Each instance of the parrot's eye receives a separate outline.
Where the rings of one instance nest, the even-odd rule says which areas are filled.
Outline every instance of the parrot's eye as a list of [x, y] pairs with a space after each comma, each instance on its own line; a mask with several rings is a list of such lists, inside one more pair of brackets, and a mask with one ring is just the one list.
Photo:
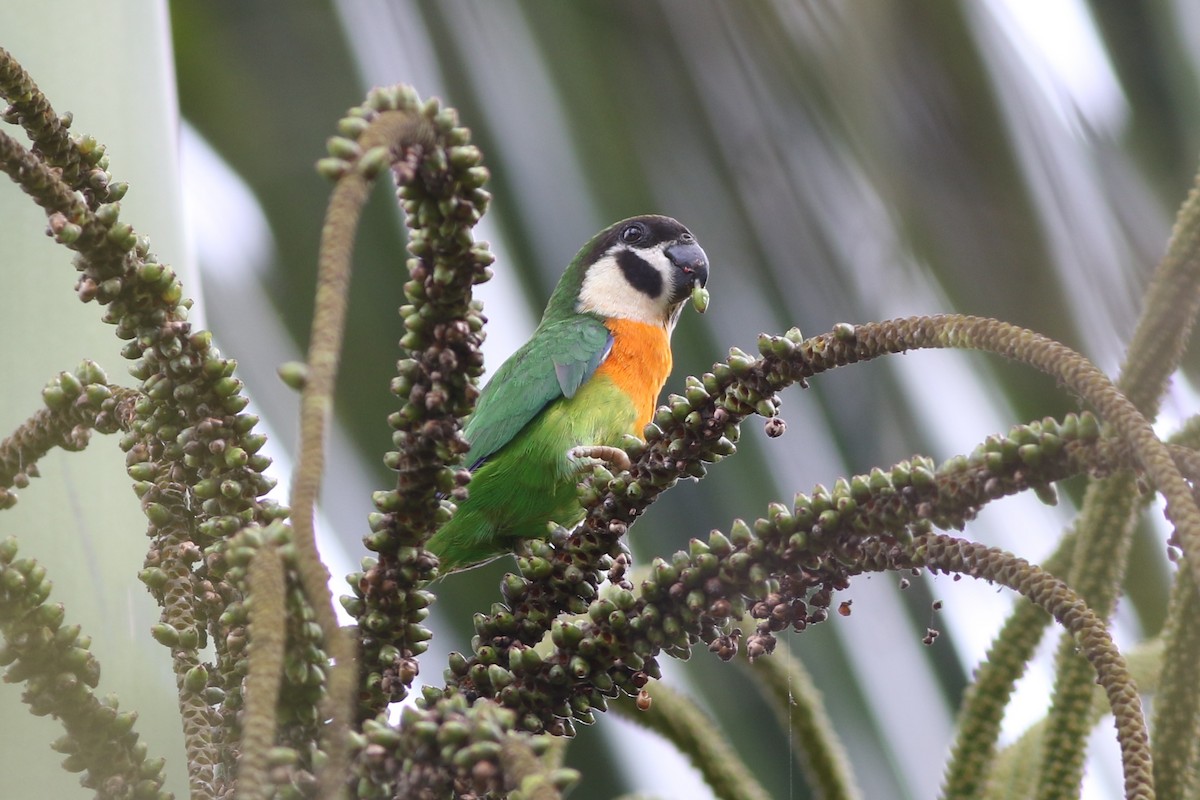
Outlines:
[[679, 242], [687, 244], [694, 243], [696, 238], [689, 232], [685, 231], [679, 238]]
[[623, 243], [630, 244], [636, 244], [644, 239], [646, 232], [645, 226], [640, 223], [635, 222], [628, 225], [623, 228], [620, 233], [620, 238]]

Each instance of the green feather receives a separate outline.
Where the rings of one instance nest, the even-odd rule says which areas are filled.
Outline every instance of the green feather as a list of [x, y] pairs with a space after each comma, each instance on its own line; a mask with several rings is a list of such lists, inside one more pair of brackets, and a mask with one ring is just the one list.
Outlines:
[[563, 397], [573, 397], [583, 382], [595, 372], [610, 347], [611, 334], [599, 319], [591, 315], [578, 314], [572, 319], [544, 322], [535, 332], [532, 338], [504, 363], [481, 393], [475, 413], [467, 424], [464, 435], [471, 446], [465, 462], [472, 468], [505, 446], [549, 403]]
[[[623, 436], [632, 432], [637, 413], [629, 396], [604, 375], [585, 380], [572, 398], [562, 395], [552, 371], [543, 371], [542, 387], [551, 386], [556, 398], [534, 413], [522, 428], [475, 467], [467, 500], [459, 505], [456, 515], [429, 539], [428, 548], [439, 556], [444, 573], [480, 564], [512, 550], [515, 539], [546, 536], [548, 521], [571, 527], [584, 516], [576, 494], [576, 465], [567, 457], [571, 448], [584, 444], [618, 444]], [[512, 425], [516, 415], [506, 414], [499, 421]], [[483, 429], [480, 442], [495, 429]], [[493, 445], [472, 447], [482, 453]], [[529, 381], [517, 381], [528, 388]]]
[[616, 223], [592, 238], [579, 252], [564, 272], [548, 301], [541, 323], [543, 325], [556, 320], [569, 320], [579, 316], [577, 305], [587, 270], [597, 259], [604, 249], [604, 245], [611, 233], [624, 223]]
[[598, 316], [578, 313], [563, 319], [545, 318], [530, 340], [503, 364], [484, 389], [463, 434], [471, 446], [465, 460], [473, 472], [468, 499], [460, 505], [457, 514], [430, 539], [427, 547], [439, 556], [444, 573], [482, 563], [511, 550], [514, 538], [545, 536], [547, 521], [573, 526], [581, 516], [568, 451], [576, 445], [614, 443], [631, 427], [635, 413], [628, 397], [608, 381], [589, 381], [611, 348], [611, 335]]

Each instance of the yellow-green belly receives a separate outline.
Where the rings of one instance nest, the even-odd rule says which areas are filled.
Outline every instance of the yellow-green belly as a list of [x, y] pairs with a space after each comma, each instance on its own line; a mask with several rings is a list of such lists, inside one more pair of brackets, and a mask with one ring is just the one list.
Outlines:
[[506, 445], [473, 473], [468, 499], [459, 505], [456, 515], [430, 539], [429, 548], [439, 555], [444, 573], [485, 562], [510, 551], [515, 538], [545, 537], [550, 521], [569, 527], [581, 521], [584, 513], [577, 499], [578, 476], [567, 455], [571, 448], [581, 445], [617, 445], [625, 434], [640, 434], [637, 424], [641, 409], [601, 371], [585, 382], [572, 399], [563, 398], [551, 403]]

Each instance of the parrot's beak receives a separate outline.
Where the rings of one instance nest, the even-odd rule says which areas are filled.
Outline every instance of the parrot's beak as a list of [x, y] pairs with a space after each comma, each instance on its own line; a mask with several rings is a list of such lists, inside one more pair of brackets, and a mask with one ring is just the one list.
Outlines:
[[671, 299], [671, 303], [679, 303], [687, 299], [696, 285], [702, 287], [706, 285], [709, 273], [709, 265], [707, 257], [703, 249], [694, 242], [678, 242], [667, 247], [664, 252], [683, 279], [675, 281]]

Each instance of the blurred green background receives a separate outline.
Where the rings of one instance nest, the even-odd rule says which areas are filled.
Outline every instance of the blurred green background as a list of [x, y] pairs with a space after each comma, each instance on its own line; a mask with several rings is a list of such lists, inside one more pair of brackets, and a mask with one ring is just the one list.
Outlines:
[[[713, 265], [711, 310], [702, 318], [687, 312], [675, 335], [676, 368], [668, 392], [736, 345], [753, 352], [756, 334], [950, 310], [997, 317], [1058, 337], [1115, 374], [1138, 313], [1141, 293], [1193, 174], [1200, 145], [1200, 6], [1186, 0], [1147, 2], [958, 0], [841, 2], [673, 0], [356, 0], [285, 3], [180, 0], [139, 5], [141, 15], [167, 14], [143, 38], [177, 79], [186, 221], [200, 270], [206, 316], [274, 430], [285, 477], [297, 401], [272, 375], [307, 338], [319, 228], [328, 186], [312, 169], [340, 114], [372, 85], [405, 82], [458, 108], [492, 170], [493, 209], [477, 232], [497, 251], [496, 280], [484, 287], [490, 369], [525, 340], [564, 264], [596, 230], [626, 215], [651, 212], [676, 215], [699, 237]], [[768, 502], [920, 453], [944, 459], [1017, 422], [1076, 409], [1078, 403], [1040, 375], [977, 355], [919, 353], [840, 371], [784, 394], [785, 437], [767, 442], [758, 422], [747, 423], [739, 455], [667, 494], [633, 529], [630, 545], [642, 565], [735, 518], [762, 515]], [[936, 793], [958, 698], [1012, 599], [988, 587], [920, 580], [903, 593], [891, 575], [853, 583], [854, 613], [789, 639], [790, 653], [815, 673], [866, 797], [928, 798]], [[391, 482], [379, 459], [388, 445], [389, 380], [396, 357], [404, 257], [402, 223], [388, 190], [379, 190], [360, 231], [333, 459], [325, 494], [326, 548], [340, 573], [358, 561], [370, 491]], [[708, 709], [774, 797], [808, 798], [781, 731], [747, 675], [702, 651], [667, 674]], [[568, 757], [586, 776], [572, 797], [590, 800], [636, 790], [666, 797], [701, 797], [689, 770], [609, 714], [579, 736]], [[1020, 497], [986, 511], [967, 534], [1036, 560], [1053, 547], [1079, 487], [1069, 484], [1057, 509]], [[447, 651], [467, 645], [471, 613], [497, 601], [501, 564], [444, 581], [434, 619], [440, 631], [421, 678], [437, 683]], [[1158, 629], [1167, 592], [1161, 535], [1146, 523], [1117, 624], [1121, 641], [1136, 641]], [[1047, 672], [1033, 670], [1007, 723], [1017, 733], [1048, 707]], [[1089, 769], [1088, 797], [1117, 796], [1116, 760], [1106, 734]], [[1164, 417], [1195, 407], [1188, 380], [1179, 378]], [[6, 428], [33, 409], [40, 382], [23, 388]], [[143, 152], [135, 147], [112, 157], [118, 179]], [[164, 234], [128, 213], [128, 220], [159, 242]], [[920, 644], [927, 626], [943, 631], [933, 648]], [[115, 578], [133, 584], [134, 562]]]

